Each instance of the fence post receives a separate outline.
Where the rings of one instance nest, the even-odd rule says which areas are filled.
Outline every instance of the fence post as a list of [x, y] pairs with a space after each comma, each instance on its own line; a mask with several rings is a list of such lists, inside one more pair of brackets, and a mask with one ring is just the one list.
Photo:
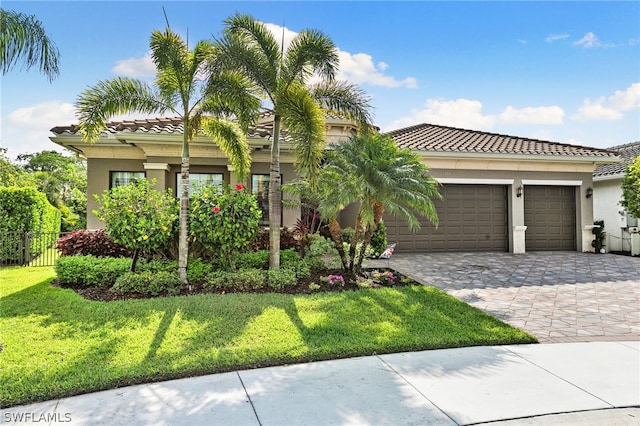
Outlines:
[[24, 265], [28, 266], [31, 261], [31, 242], [32, 232], [26, 232], [25, 235], [25, 261]]

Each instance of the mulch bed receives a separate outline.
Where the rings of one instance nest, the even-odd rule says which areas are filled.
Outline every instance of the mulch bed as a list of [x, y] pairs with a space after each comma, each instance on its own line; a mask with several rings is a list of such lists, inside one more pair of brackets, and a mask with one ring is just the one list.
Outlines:
[[[373, 282], [370, 288], [397, 287], [417, 284], [414, 281], [391, 269], [383, 269], [364, 269], [362, 274], [348, 274], [339, 269], [331, 269], [315, 271], [309, 277], [299, 280], [296, 286], [289, 286], [279, 290], [268, 288], [252, 291], [252, 293], [309, 294], [327, 292], [333, 292], [352, 291], [362, 289], [356, 282], [371, 281], [371, 275], [376, 271], [380, 272], [391, 271], [395, 278], [393, 283], [382, 284], [376, 281]], [[109, 286], [94, 287], [74, 286], [62, 286], [57, 280], [53, 280], [51, 286], [71, 289], [84, 298], [93, 301], [110, 301], [165, 297], [169, 294], [161, 294], [157, 296], [136, 293], [118, 294], [111, 292]], [[226, 294], [240, 292], [227, 289], [223, 290], [206, 288], [200, 283], [194, 283], [189, 287], [185, 286], [177, 296], [185, 296], [203, 294]], [[321, 279], [330, 275], [340, 275], [344, 277], [344, 285], [332, 284]], [[308, 286], [313, 282], [320, 287], [314, 290]]]

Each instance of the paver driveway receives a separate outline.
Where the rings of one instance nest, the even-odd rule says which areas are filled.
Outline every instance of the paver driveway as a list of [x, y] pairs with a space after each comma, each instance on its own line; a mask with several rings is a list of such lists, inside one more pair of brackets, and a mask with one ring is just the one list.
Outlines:
[[536, 336], [540, 342], [568, 342], [610, 340], [640, 340], [640, 258], [608, 254], [601, 255], [572, 252], [535, 252], [524, 254], [492, 253], [465, 253], [395, 254], [389, 262], [376, 260], [368, 264], [388, 266], [425, 284], [434, 286], [514, 326], [522, 329]]

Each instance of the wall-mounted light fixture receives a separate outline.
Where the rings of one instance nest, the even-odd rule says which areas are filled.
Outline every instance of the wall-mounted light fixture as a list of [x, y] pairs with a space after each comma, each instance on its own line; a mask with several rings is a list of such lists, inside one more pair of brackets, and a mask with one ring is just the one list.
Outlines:
[[519, 198], [522, 197], [523, 193], [523, 189], [524, 190], [522, 185], [517, 188], [516, 196]]
[[592, 197], [593, 193], [593, 190], [590, 186], [588, 189], [587, 187], [586, 193], [586, 197], [587, 199]]

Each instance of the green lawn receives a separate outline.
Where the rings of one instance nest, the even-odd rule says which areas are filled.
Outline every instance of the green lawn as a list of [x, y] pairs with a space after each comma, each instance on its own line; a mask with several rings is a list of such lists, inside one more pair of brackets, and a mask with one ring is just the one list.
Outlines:
[[0, 403], [3, 407], [138, 383], [261, 366], [402, 351], [464, 346], [535, 342], [535, 338], [453, 298], [434, 288], [419, 286], [297, 296], [278, 294], [243, 294], [209, 295], [110, 302], [86, 301], [71, 290], [50, 287], [54, 269], [46, 267], [15, 267], [0, 269]]

